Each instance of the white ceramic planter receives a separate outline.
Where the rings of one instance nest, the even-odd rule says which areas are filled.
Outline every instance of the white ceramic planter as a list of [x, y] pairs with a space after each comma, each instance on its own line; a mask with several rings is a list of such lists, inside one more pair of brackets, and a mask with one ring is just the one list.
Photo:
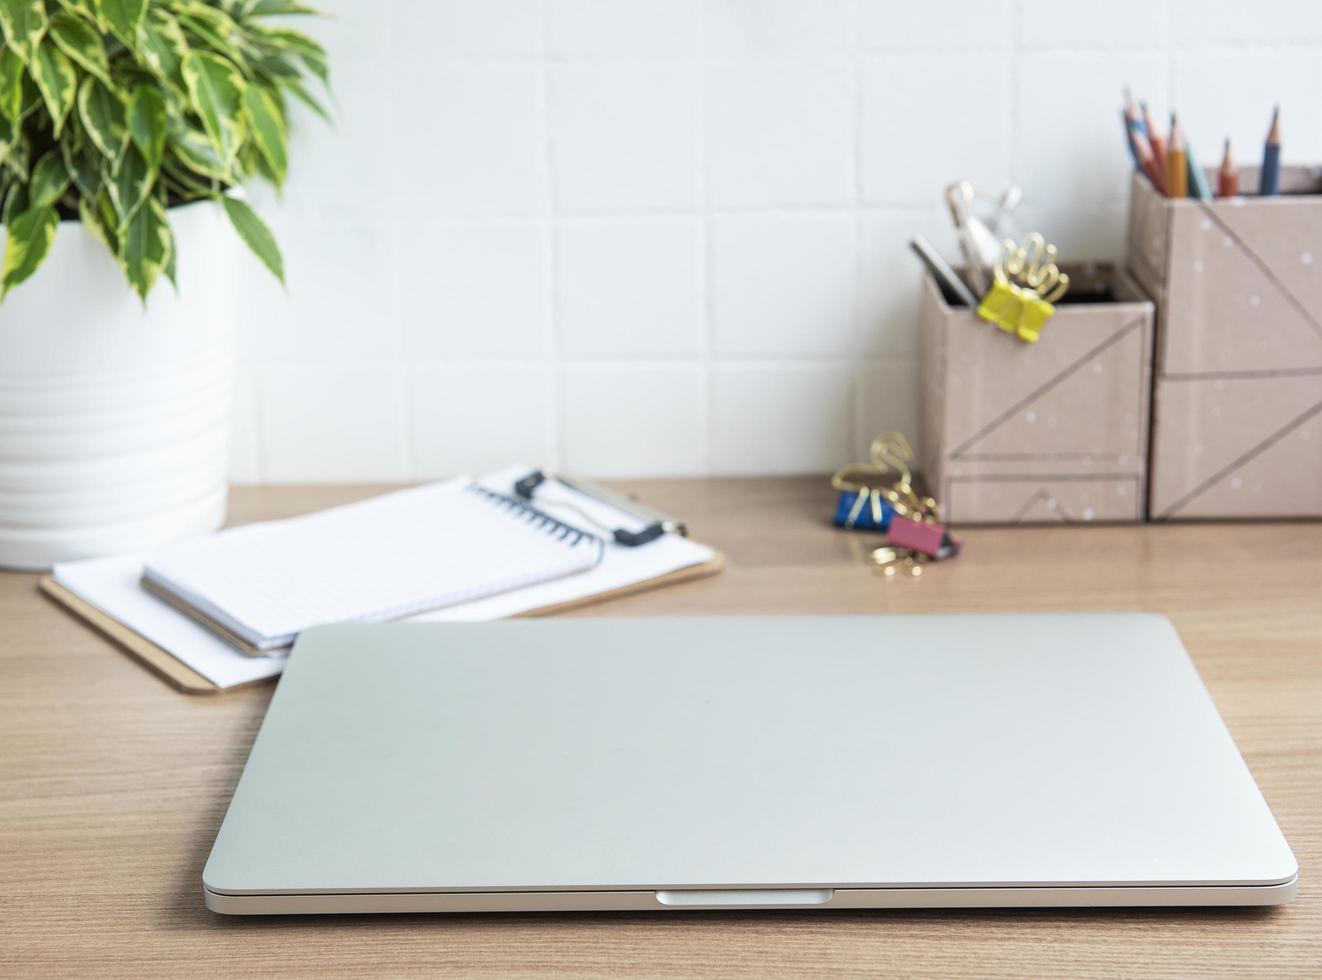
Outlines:
[[206, 201], [169, 211], [177, 243], [179, 294], [164, 280], [151, 293], [145, 310], [104, 247], [76, 222], [62, 222], [44, 266], [0, 303], [0, 568], [45, 568], [57, 561], [140, 550], [219, 527], [225, 516], [228, 443], [236, 326], [236, 236], [219, 207]]

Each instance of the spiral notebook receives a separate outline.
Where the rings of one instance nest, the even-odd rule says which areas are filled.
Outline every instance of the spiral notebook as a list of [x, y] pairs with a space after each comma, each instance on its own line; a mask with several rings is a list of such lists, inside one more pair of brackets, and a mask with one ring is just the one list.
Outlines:
[[288, 647], [303, 629], [325, 623], [384, 621], [412, 616], [549, 582], [592, 569], [601, 563], [606, 543], [600, 537], [561, 521], [529, 503], [473, 482], [450, 482], [413, 488], [293, 519], [246, 525], [173, 547], [149, 556], [142, 572], [143, 587], [203, 623], [246, 654], [265, 654]]

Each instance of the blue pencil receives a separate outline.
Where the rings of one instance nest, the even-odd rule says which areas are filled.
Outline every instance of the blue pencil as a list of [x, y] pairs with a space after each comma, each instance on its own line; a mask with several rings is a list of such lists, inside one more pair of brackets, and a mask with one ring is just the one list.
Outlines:
[[1212, 199], [1213, 195], [1203, 170], [1196, 160], [1192, 149], [1186, 139], [1186, 154], [1188, 174], [1188, 193], [1190, 198], [1203, 199]]
[[1135, 130], [1131, 122], [1122, 111], [1122, 121], [1125, 131], [1126, 143], [1134, 163], [1136, 169], [1142, 170], [1142, 163], [1134, 140]]
[[1146, 136], [1146, 129], [1137, 105], [1133, 99], [1129, 89], [1125, 86], [1124, 93], [1125, 104], [1122, 110], [1122, 116], [1126, 137], [1126, 142], [1137, 170], [1143, 171], [1143, 163], [1136, 144], [1135, 136]]
[[1260, 196], [1274, 196], [1279, 194], [1280, 174], [1280, 157], [1281, 145], [1279, 127], [1279, 106], [1275, 106], [1273, 113], [1271, 123], [1265, 144], [1261, 171], [1259, 192]]
[[1127, 85], [1124, 89], [1125, 106], [1124, 113], [1127, 123], [1135, 129], [1140, 135], [1148, 136], [1148, 131], [1138, 105], [1133, 98]]

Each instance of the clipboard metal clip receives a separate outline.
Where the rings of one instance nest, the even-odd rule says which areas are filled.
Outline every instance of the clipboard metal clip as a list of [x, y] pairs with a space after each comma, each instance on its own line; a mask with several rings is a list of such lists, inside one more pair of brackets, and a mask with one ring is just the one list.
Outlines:
[[638, 547], [651, 542], [667, 533], [675, 533], [687, 537], [687, 526], [681, 521], [658, 512], [636, 500], [614, 492], [591, 482], [562, 476], [549, 476], [540, 470], [535, 470], [514, 483], [514, 493], [520, 498], [531, 501], [536, 490], [551, 479], [577, 493], [645, 522], [640, 530], [608, 527], [574, 504], [560, 500], [544, 502], [573, 510], [586, 521], [608, 534], [617, 544], [627, 547]]

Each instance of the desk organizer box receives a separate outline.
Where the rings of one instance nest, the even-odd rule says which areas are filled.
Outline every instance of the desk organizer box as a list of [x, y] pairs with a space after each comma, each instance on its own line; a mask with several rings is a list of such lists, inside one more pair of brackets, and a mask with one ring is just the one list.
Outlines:
[[[1322, 517], [1322, 176], [1313, 168], [1284, 168], [1279, 197], [1242, 197], [1220, 200], [1170, 200], [1155, 192], [1145, 178], [1134, 177], [1131, 186], [1127, 253], [1129, 270], [1158, 305], [1149, 511], [1152, 519]], [[1257, 187], [1257, 170], [1241, 170], [1241, 187]]]
[[1067, 269], [1073, 281], [1072, 300], [1060, 304], [1035, 345], [1021, 342], [962, 306], [952, 306], [930, 275], [923, 285], [921, 340], [922, 369], [923, 469], [929, 488], [942, 504], [944, 517], [953, 523], [1034, 524], [1140, 521], [1145, 515], [1151, 350], [1154, 308], [1131, 279], [1118, 268], [1098, 265]]

